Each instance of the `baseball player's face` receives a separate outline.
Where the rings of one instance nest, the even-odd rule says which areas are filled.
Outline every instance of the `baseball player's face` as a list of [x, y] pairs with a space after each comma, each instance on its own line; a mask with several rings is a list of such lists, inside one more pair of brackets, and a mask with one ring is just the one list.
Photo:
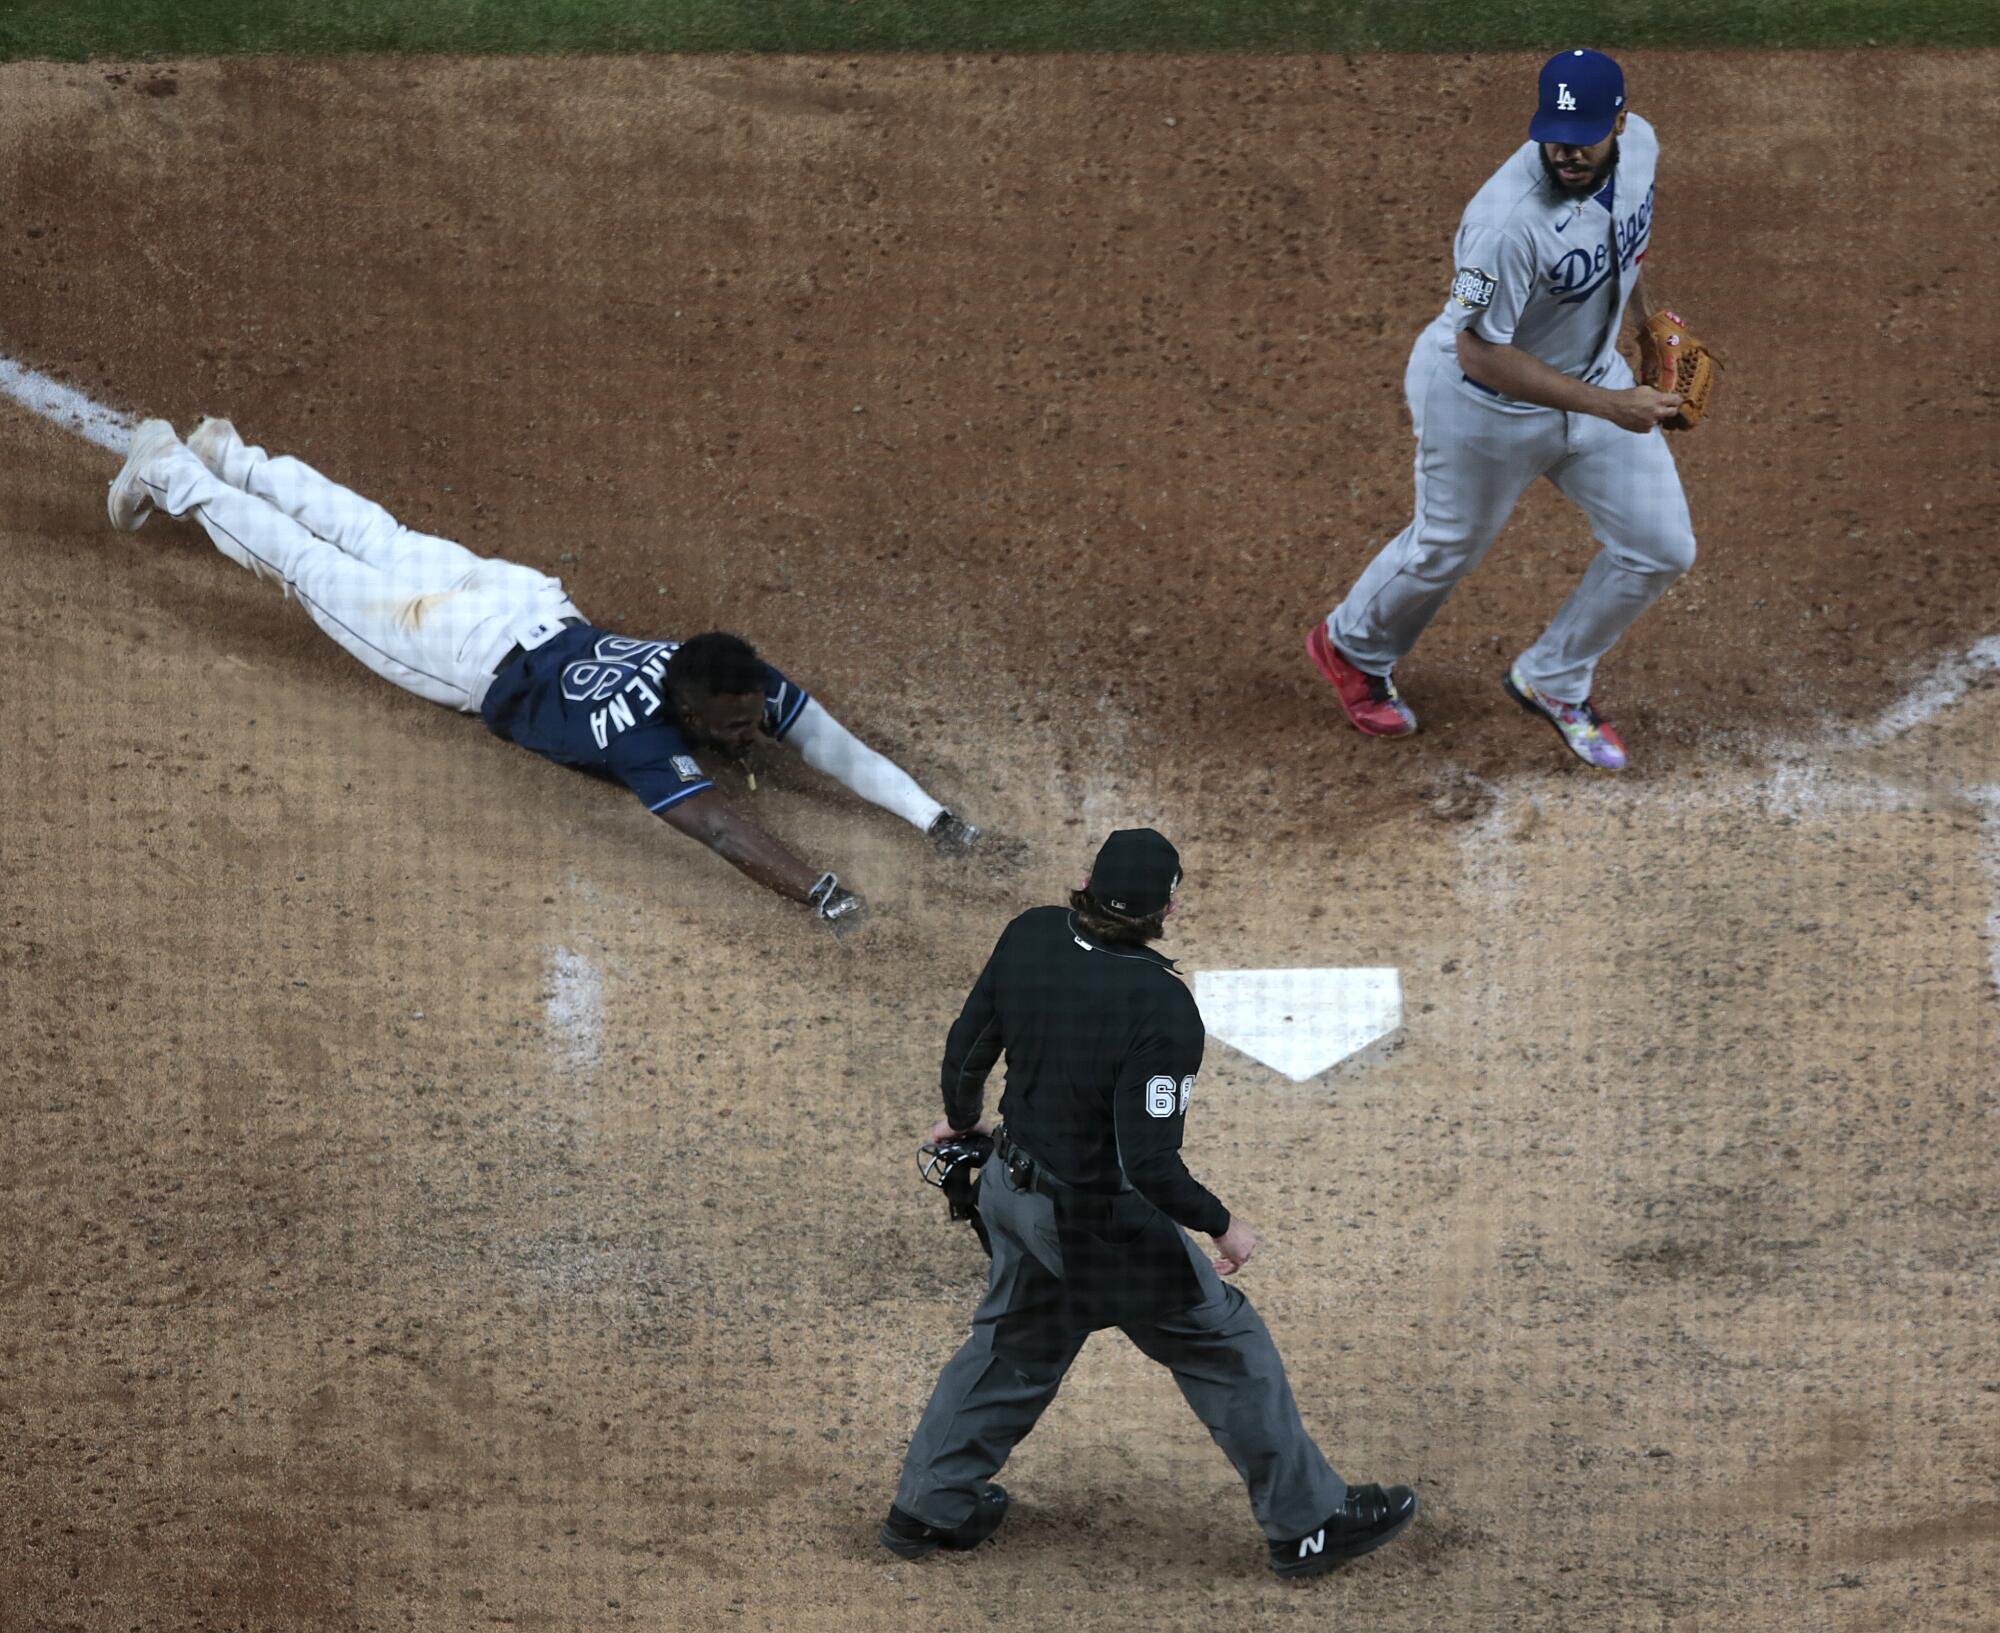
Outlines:
[[1587, 147], [1552, 143], [1541, 143], [1541, 157], [1545, 171], [1559, 191], [1569, 197], [1589, 197], [1601, 188], [1607, 175], [1616, 164], [1618, 136], [1623, 127], [1625, 116], [1621, 113], [1612, 131], [1603, 141]]
[[741, 694], [713, 694], [687, 702], [683, 708], [683, 720], [700, 749], [713, 750], [733, 760], [745, 759], [755, 743], [763, 713], [764, 699], [759, 691]]

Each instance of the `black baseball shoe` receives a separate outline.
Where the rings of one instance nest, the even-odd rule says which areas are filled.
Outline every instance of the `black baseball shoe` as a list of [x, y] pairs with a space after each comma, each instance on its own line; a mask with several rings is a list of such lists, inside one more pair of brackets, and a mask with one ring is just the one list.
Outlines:
[[1317, 1530], [1301, 1538], [1269, 1542], [1271, 1570], [1283, 1578], [1308, 1578], [1327, 1573], [1344, 1563], [1373, 1551], [1400, 1534], [1413, 1520], [1419, 1508], [1417, 1496], [1408, 1487], [1373, 1484], [1350, 1488], [1343, 1503]]
[[971, 851], [979, 841], [982, 830], [946, 810], [941, 812], [933, 821], [927, 830], [927, 835], [938, 854], [948, 857], [962, 856]]
[[892, 1506], [879, 1534], [880, 1543], [905, 1559], [920, 1559], [938, 1548], [959, 1551], [970, 1550], [993, 1535], [1006, 1516], [1010, 1500], [1004, 1488], [990, 1482], [981, 1488], [972, 1516], [951, 1530], [936, 1529]]

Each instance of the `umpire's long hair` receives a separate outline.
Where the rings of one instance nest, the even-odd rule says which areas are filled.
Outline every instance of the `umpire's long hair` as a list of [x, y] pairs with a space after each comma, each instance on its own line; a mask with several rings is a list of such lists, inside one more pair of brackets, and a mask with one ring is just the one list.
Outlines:
[[1107, 945], [1141, 945], [1162, 938], [1164, 934], [1166, 909], [1139, 919], [1115, 913], [1095, 901], [1087, 890], [1077, 889], [1070, 893], [1069, 904], [1081, 928], [1092, 939]]

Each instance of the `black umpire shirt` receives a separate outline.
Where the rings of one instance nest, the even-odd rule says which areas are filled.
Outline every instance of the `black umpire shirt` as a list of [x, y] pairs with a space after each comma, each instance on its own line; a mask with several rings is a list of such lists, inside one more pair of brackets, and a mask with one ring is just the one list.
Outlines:
[[1167, 958], [1143, 946], [1105, 946], [1088, 939], [1070, 909], [1046, 906], [1021, 914], [1006, 927], [948, 1036], [941, 1077], [946, 1118], [957, 1129], [977, 1122], [986, 1078], [1003, 1049], [1008, 1063], [1000, 1112], [1011, 1136], [1058, 1180], [1084, 1191], [1114, 1193], [1131, 1187], [1180, 1225], [1215, 1236], [1227, 1231], [1229, 1211], [1189, 1173], [1180, 1155], [1185, 1115], [1204, 1051], [1205, 1031], [1193, 997]]

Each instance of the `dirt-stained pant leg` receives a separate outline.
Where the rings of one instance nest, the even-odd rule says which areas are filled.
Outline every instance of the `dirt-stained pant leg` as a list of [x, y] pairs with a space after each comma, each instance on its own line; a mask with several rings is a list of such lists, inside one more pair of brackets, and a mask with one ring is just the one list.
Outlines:
[[[1063, 1328], [1060, 1313], [1060, 1255], [1052, 1204], [1046, 1197], [1016, 1189], [998, 1160], [986, 1164], [978, 1191], [994, 1249], [987, 1295], [974, 1317], [972, 1334], [944, 1369], [909, 1447], [895, 1505], [926, 1524], [949, 1529], [970, 1518], [980, 1485], [994, 1476], [1051, 1402], [1086, 1336]], [[1205, 1296], [1194, 1308], [1160, 1321], [1123, 1329], [1142, 1351], [1171, 1370], [1185, 1398], [1245, 1481], [1257, 1521], [1269, 1538], [1284, 1539], [1309, 1533], [1339, 1506], [1347, 1491], [1303, 1426], [1275, 1345], [1253, 1307], [1188, 1243]]]
[[971, 1334], [943, 1370], [909, 1446], [895, 1503], [906, 1513], [934, 1527], [952, 1529], [971, 1517], [980, 1486], [993, 1478], [1055, 1397], [1063, 1378], [1088, 1335], [1065, 1328], [1061, 1318], [1060, 1258], [1052, 1204], [1047, 1197], [1015, 1188], [1000, 1160], [986, 1163], [978, 1189], [981, 1214], [988, 1227], [992, 1252], [987, 1293], [974, 1315]]
[[262, 448], [228, 437], [217, 445], [220, 478], [269, 504], [319, 538], [416, 591], [439, 592], [473, 586], [520, 595], [560, 592], [560, 582], [524, 566], [478, 555], [453, 541], [404, 527], [384, 506], [338, 483], [292, 455], [272, 457]]
[[1223, 1282], [1206, 1257], [1188, 1245], [1206, 1296], [1190, 1310], [1154, 1323], [1124, 1327], [1127, 1337], [1149, 1357], [1170, 1369], [1186, 1401], [1245, 1481], [1254, 1516], [1268, 1539], [1285, 1540], [1311, 1533], [1344, 1501], [1347, 1489], [1304, 1427], [1277, 1348], [1260, 1316], [1242, 1291]]
[[1513, 410], [1495, 403], [1462, 380], [1456, 361], [1420, 340], [1406, 370], [1405, 390], [1417, 438], [1414, 517], [1407, 527], [1379, 551], [1326, 622], [1330, 641], [1366, 672], [1385, 675], [1414, 645], [1463, 577], [1480, 563], [1527, 487], [1563, 453], [1562, 414], [1549, 409]]
[[213, 476], [192, 454], [177, 446], [144, 477], [156, 505], [173, 516], [194, 516], [223, 555], [261, 576], [277, 577], [328, 635], [365, 666], [408, 691], [457, 710], [475, 711], [483, 698], [497, 661], [542, 612], [545, 580], [528, 570], [469, 556], [481, 569], [462, 573], [456, 588], [425, 593], [325, 541], [274, 506]]

